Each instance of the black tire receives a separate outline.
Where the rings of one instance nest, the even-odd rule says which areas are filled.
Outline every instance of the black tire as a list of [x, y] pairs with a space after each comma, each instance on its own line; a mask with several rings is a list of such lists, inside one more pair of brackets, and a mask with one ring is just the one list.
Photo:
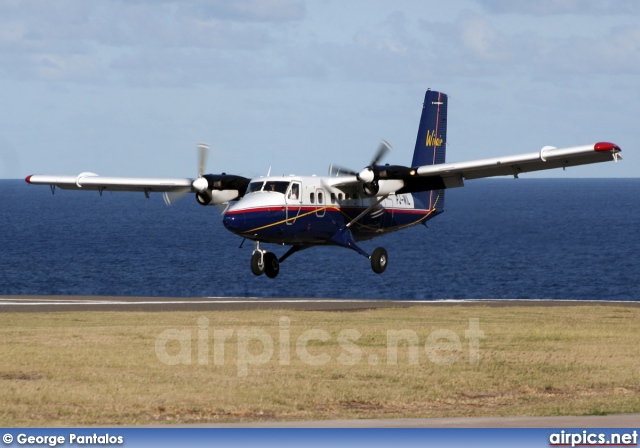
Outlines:
[[277, 257], [274, 253], [268, 252], [264, 255], [264, 271], [268, 278], [274, 278], [278, 276], [279, 270], [279, 262]]
[[375, 273], [380, 274], [384, 272], [387, 266], [388, 262], [388, 255], [386, 250], [381, 247], [376, 248], [371, 256], [371, 265], [372, 269]]
[[[265, 264], [260, 262], [263, 256], [260, 252], [254, 252], [251, 258], [251, 270], [254, 275], [259, 276], [263, 274], [265, 270]], [[266, 255], [264, 255], [264, 259], [266, 262]]]

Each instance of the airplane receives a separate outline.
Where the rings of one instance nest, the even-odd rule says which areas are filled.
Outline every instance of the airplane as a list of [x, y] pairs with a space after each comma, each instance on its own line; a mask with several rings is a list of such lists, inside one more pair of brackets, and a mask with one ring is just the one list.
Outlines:
[[[208, 145], [199, 144], [199, 166], [197, 178], [140, 178], [104, 177], [87, 171], [74, 176], [30, 175], [25, 179], [28, 184], [49, 185], [53, 194], [56, 188], [89, 191], [142, 191], [148, 199], [151, 193], [162, 193], [168, 206], [187, 193], [194, 193], [198, 203], [204, 206], [224, 206], [222, 221], [227, 230], [254, 242], [250, 265], [253, 275], [274, 278], [278, 275], [281, 263], [297, 252], [320, 245], [330, 245], [348, 248], [369, 259], [373, 272], [383, 274], [388, 264], [388, 252], [379, 246], [370, 255], [357, 243], [420, 224], [424, 224], [445, 211], [445, 190], [465, 186], [463, 181], [496, 176], [512, 176], [517, 179], [520, 173], [621, 160], [619, 145], [607, 142], [561, 148], [546, 146], [535, 152], [463, 162], [446, 162], [448, 95], [428, 88], [425, 95], [412, 161], [409, 166], [381, 164], [381, 160], [392, 148], [383, 140], [369, 165], [358, 172], [332, 164], [328, 176], [269, 176], [250, 179], [242, 176], [226, 174], [203, 174]], [[288, 246], [288, 250], [280, 257], [261, 248], [261, 243]]]

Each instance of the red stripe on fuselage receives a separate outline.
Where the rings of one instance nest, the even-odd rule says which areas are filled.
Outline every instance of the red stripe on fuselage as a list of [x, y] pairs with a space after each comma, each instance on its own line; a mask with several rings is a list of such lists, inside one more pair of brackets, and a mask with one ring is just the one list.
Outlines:
[[[327, 211], [346, 211], [360, 213], [369, 207], [344, 207], [328, 206], [324, 207], [304, 206], [289, 206], [289, 211], [311, 212], [324, 209]], [[286, 207], [284, 206], [268, 206], [266, 207], [259, 207], [228, 211], [225, 213], [230, 215], [244, 213], [254, 213], [277, 212], [284, 211]], [[384, 207], [385, 212], [390, 212], [402, 214], [417, 214], [422, 215], [430, 213], [430, 210], [422, 209], [385, 208]]]

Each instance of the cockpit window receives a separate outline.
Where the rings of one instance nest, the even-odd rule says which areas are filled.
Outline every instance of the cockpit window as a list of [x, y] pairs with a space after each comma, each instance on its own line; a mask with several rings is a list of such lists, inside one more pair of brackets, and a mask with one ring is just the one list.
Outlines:
[[289, 185], [289, 181], [267, 181], [265, 184], [263, 191], [272, 192], [276, 192], [280, 193], [285, 194]]
[[248, 194], [260, 191], [271, 192], [277, 192], [285, 195], [289, 185], [289, 181], [257, 181], [250, 183], [247, 189], [246, 194]]
[[264, 183], [264, 181], [258, 181], [256, 182], [251, 182], [248, 187], [246, 193], [247, 194], [255, 192], [261, 190]]

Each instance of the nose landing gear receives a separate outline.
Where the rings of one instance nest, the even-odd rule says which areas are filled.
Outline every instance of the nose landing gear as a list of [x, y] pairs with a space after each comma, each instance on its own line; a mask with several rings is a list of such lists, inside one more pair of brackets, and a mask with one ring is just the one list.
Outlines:
[[279, 272], [279, 262], [277, 257], [274, 253], [260, 250], [259, 246], [259, 242], [256, 241], [254, 251], [251, 258], [251, 270], [254, 275], [259, 276], [265, 273], [270, 278], [276, 278]]
[[251, 270], [254, 275], [259, 276], [264, 273], [265, 267], [263, 257], [263, 253], [259, 251], [254, 251], [251, 258]]

